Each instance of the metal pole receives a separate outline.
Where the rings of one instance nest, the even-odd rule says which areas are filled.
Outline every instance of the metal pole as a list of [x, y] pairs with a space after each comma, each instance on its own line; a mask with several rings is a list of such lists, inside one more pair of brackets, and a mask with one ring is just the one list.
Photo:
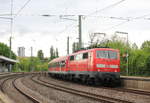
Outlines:
[[33, 47], [31, 47], [31, 58], [33, 55]]
[[[10, 51], [12, 47], [12, 40], [11, 42], [13, 31], [13, 15], [12, 17], [13, 13], [13, 0], [11, 0], [11, 16], [10, 29], [10, 35], [11, 33], [10, 38]], [[10, 59], [11, 57], [11, 50], [10, 52]]]
[[33, 60], [32, 56], [33, 58], [33, 47], [31, 47], [31, 66], [30, 64], [31, 68], [30, 66], [30, 71], [33, 71], [33, 63], [32, 65], [33, 61], [32, 58]]
[[82, 48], [82, 17], [83, 16], [79, 15], [79, 49]]
[[128, 39], [128, 33], [126, 34], [127, 36], [127, 75], [129, 75], [129, 62], [128, 58], [129, 54], [129, 49], [128, 51], [129, 47], [128, 49], [129, 44]]
[[69, 35], [67, 38], [67, 53], [69, 56]]
[[[10, 34], [11, 32], [10, 41], [10, 52], [9, 56], [11, 59], [12, 55], [11, 51], [12, 47], [12, 40], [13, 28], [13, 15], [12, 17], [13, 13], [13, 0], [11, 0], [11, 15], [10, 28]], [[10, 63], [9, 68], [10, 73], [12, 69], [12, 65]]]

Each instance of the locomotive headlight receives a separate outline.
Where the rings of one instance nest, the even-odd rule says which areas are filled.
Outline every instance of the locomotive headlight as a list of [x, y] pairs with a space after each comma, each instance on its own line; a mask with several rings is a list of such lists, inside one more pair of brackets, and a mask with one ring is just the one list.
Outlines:
[[99, 68], [105, 68], [107, 66], [104, 64], [97, 64], [96, 67]]

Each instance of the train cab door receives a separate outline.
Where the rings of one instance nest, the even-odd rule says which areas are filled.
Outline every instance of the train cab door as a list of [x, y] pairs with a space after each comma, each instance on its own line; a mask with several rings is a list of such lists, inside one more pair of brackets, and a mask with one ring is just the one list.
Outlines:
[[82, 67], [83, 71], [88, 71], [88, 61], [89, 63], [88, 58], [89, 58], [88, 54], [89, 56], [88, 52], [86, 52], [82, 54]]
[[92, 71], [93, 59], [92, 57], [93, 53], [94, 52], [88, 52], [88, 56], [87, 65], [87, 71]]

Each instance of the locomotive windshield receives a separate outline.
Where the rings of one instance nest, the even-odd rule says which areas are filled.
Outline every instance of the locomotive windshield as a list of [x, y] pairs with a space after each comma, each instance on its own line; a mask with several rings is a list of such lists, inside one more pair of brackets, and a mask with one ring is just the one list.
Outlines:
[[117, 52], [113, 51], [105, 51], [107, 50], [102, 51], [98, 50], [100, 51], [96, 51], [96, 57], [98, 58], [102, 58], [113, 59], [117, 59]]

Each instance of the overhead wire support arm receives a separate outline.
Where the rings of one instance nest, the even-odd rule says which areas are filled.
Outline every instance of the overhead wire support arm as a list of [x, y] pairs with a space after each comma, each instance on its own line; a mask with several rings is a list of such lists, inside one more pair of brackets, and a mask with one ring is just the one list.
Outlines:
[[65, 18], [61, 17], [63, 18], [59, 18], [62, 19], [74, 21], [78, 21], [75, 19]]
[[7, 19], [11, 20], [13, 18], [5, 17], [0, 17], [0, 19]]

